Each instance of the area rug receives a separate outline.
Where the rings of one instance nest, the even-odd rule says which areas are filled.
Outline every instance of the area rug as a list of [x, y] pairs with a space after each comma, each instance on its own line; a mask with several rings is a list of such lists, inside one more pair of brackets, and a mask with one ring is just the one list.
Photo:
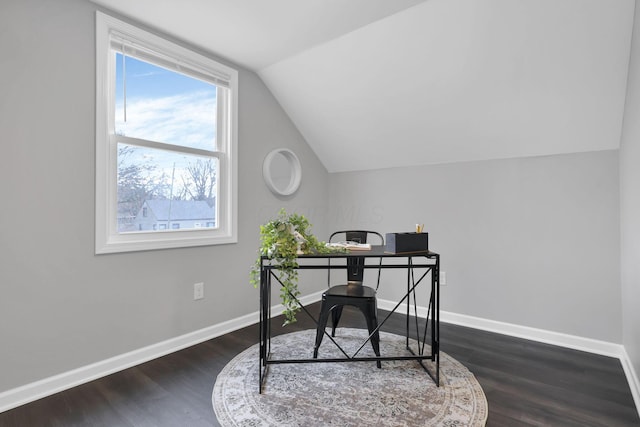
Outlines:
[[[487, 401], [480, 385], [469, 370], [447, 354], [440, 352], [440, 388], [436, 385], [417, 361], [383, 361], [381, 370], [373, 362], [284, 364], [269, 365], [262, 394], [258, 394], [259, 346], [255, 345], [236, 356], [217, 376], [212, 395], [213, 408], [221, 426], [306, 426], [412, 426], [485, 426], [488, 412]], [[273, 337], [271, 343], [272, 359], [307, 358], [312, 356], [315, 330], [306, 330]], [[350, 355], [362, 345], [367, 330], [340, 328], [336, 332], [336, 340]], [[381, 355], [409, 355], [405, 347], [406, 338], [394, 334], [380, 333]], [[319, 358], [343, 357], [335, 345], [326, 336], [319, 351]], [[368, 343], [358, 355], [367, 356], [374, 355]]]

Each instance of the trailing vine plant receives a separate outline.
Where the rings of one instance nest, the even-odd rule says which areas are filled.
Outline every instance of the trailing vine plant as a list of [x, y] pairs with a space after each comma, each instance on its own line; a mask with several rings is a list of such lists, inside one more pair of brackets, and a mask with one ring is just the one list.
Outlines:
[[281, 301], [284, 307], [283, 313], [285, 318], [284, 325], [296, 322], [296, 315], [301, 310], [296, 300], [300, 295], [298, 288], [298, 266], [297, 255], [302, 254], [335, 252], [340, 249], [330, 248], [323, 242], [319, 241], [310, 231], [311, 225], [305, 215], [295, 214], [287, 214], [285, 210], [281, 209], [276, 218], [260, 226], [260, 242], [259, 255], [250, 272], [250, 283], [257, 287], [260, 282], [260, 272], [261, 258], [265, 255], [269, 264], [276, 267], [276, 274], [282, 285], [280, 291]]

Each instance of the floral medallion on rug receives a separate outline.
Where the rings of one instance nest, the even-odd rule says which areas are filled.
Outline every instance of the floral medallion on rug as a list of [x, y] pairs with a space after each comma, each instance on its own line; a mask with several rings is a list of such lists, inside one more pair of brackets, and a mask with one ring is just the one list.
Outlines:
[[[383, 361], [381, 370], [373, 362], [281, 364], [269, 365], [262, 394], [258, 393], [259, 360], [257, 344], [237, 355], [220, 373], [213, 388], [212, 400], [215, 413], [221, 426], [306, 426], [412, 426], [484, 426], [488, 415], [487, 401], [480, 385], [469, 370], [447, 354], [440, 352], [440, 388], [436, 385], [417, 361]], [[273, 337], [271, 341], [272, 359], [307, 358], [312, 356], [316, 330], [306, 330]], [[349, 354], [353, 354], [362, 344], [368, 334], [366, 330], [345, 328], [338, 328], [335, 339]], [[380, 355], [410, 355], [405, 347], [406, 337], [380, 332]], [[319, 358], [344, 357], [326, 336], [319, 350]], [[374, 355], [368, 343], [357, 355], [362, 356]]]

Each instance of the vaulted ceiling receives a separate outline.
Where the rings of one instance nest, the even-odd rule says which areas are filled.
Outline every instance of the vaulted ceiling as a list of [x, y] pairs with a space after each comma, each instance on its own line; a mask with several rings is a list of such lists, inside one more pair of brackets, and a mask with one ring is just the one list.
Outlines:
[[622, 122], [635, 0], [224, 0], [92, 0], [108, 8], [191, 43], [257, 72], [330, 172], [602, 150], [618, 148]]

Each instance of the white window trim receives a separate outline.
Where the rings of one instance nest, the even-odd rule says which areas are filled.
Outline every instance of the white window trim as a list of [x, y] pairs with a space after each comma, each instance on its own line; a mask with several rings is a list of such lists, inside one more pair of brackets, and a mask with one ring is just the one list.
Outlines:
[[[210, 245], [237, 243], [237, 113], [238, 71], [162, 38], [100, 12], [96, 12], [96, 196], [95, 253], [99, 254]], [[218, 150], [224, 154], [219, 157], [219, 191], [217, 229], [168, 230], [161, 232], [117, 233], [117, 143], [113, 136], [113, 113], [109, 107], [113, 101], [114, 88], [110, 55], [111, 41], [114, 37], [124, 37], [128, 40], [164, 54], [197, 72], [228, 82], [229, 94], [230, 118], [224, 110], [224, 117], [219, 117], [218, 126], [227, 126], [225, 141], [218, 141]]]

